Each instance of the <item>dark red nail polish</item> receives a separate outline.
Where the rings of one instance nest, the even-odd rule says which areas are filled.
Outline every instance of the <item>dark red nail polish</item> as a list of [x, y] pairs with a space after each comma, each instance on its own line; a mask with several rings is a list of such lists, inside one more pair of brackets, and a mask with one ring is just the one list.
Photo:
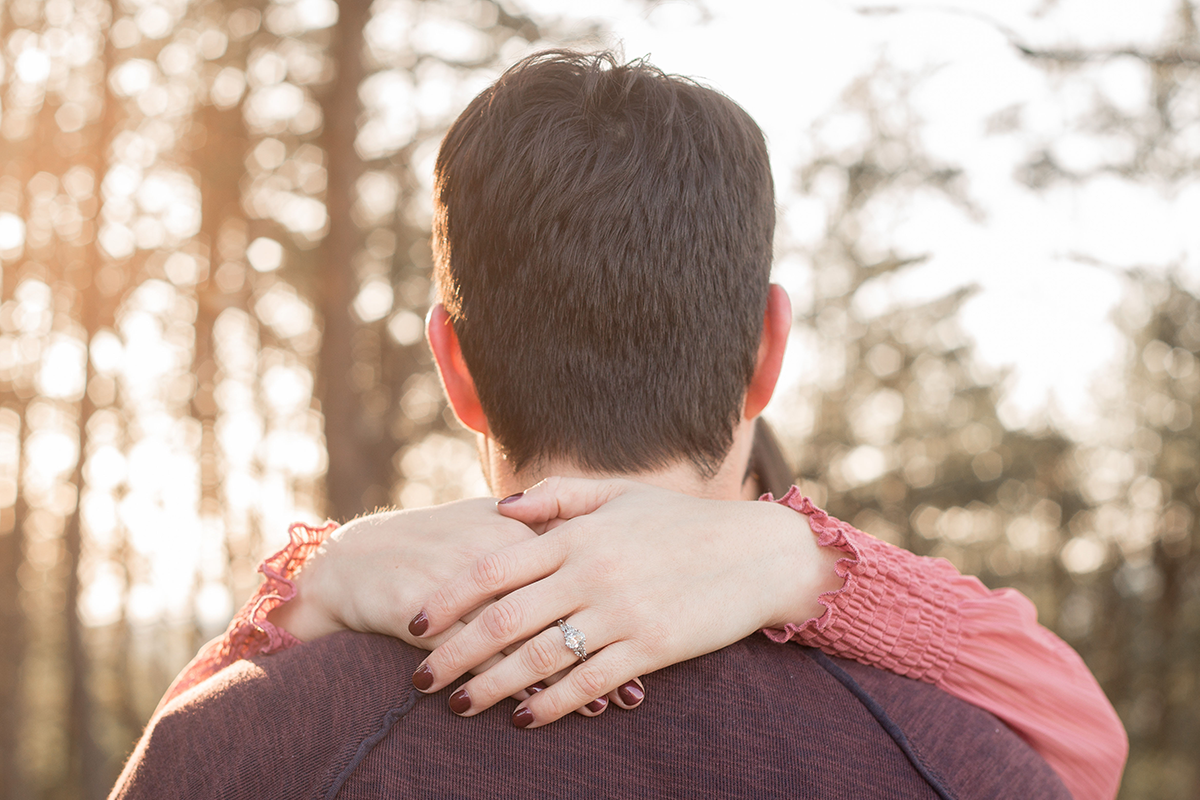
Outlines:
[[422, 636], [428, 628], [429, 622], [425, 612], [422, 609], [410, 622], [408, 626], [409, 632], [414, 636]]
[[471, 706], [471, 701], [468, 693], [465, 688], [460, 688], [451, 695], [448, 702], [449, 706], [454, 713], [462, 715], [469, 710]]
[[607, 698], [599, 698], [588, 703], [585, 707], [590, 711], [594, 713], [598, 713], [606, 708], [608, 702]]
[[523, 491], [510, 495], [498, 501], [498, 505], [501, 504], [505, 504], [513, 502], [519, 499], [523, 496], [524, 492]]
[[432, 672], [428, 666], [423, 664], [417, 669], [412, 678], [412, 682], [415, 688], [424, 691], [430, 688], [435, 680]]
[[513, 725], [519, 728], [526, 728], [532, 723], [534, 718], [532, 712], [527, 708], [521, 707], [512, 716]]
[[635, 683], [631, 681], [618, 688], [618, 694], [623, 703], [627, 705], [635, 705], [641, 702], [644, 698], [644, 693], [640, 687]]
[[535, 694], [546, 689], [548, 687], [542, 682], [540, 681], [526, 688], [526, 692], [531, 695]]

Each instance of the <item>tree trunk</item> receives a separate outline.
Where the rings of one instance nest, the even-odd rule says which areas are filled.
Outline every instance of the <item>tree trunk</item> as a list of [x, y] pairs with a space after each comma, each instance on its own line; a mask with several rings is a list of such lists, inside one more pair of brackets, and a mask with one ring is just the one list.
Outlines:
[[[25, 434], [23, 403], [14, 407], [5, 402], [4, 409], [18, 414], [20, 427], [17, 433], [17, 454], [16, 471], [17, 493], [14, 506], [0, 510], [0, 798], [16, 798], [21, 796], [22, 775], [18, 755], [22, 717], [21, 686], [20, 675], [26, 649], [26, 632], [21, 604], [19, 574], [24, 558], [23, 524], [28, 510], [19, 489]], [[6, 390], [5, 401], [13, 399]]]
[[[80, 402], [78, 428], [78, 457], [71, 480], [76, 490], [76, 503], [64, 526], [65, 580], [65, 600], [69, 679], [69, 710], [67, 719], [71, 770], [77, 770], [79, 795], [86, 800], [105, 797], [111, 780], [107, 773], [104, 754], [93, 731], [94, 704], [88, 685], [91, 661], [79, 608], [81, 594], [80, 569], [83, 551], [82, 510], [88, 442], [88, 423], [98, 408], [87, 390], [96, 376], [91, 358], [86, 358], [84, 391]], [[113, 323], [117, 298], [105, 298], [92, 281], [105, 261], [96, 237], [83, 248], [83, 258], [78, 268], [68, 271], [64, 277], [75, 286], [79, 305], [75, 310], [89, 349], [93, 337], [104, 327]], [[103, 112], [91, 128], [85, 161], [99, 182], [106, 168], [106, 151], [116, 124], [118, 109], [115, 99], [107, 89], [103, 92]], [[116, 56], [110, 38], [105, 37], [102, 86], [106, 86]], [[110, 17], [116, 13], [110, 4]]]
[[340, 18], [332, 33], [330, 54], [338, 72], [321, 99], [324, 124], [322, 143], [326, 152], [328, 177], [326, 200], [329, 216], [329, 232], [324, 241], [316, 280], [318, 309], [323, 319], [323, 335], [317, 370], [317, 391], [323, 415], [328, 457], [327, 492], [328, 512], [333, 518], [348, 519], [364, 510], [390, 481], [390, 464], [384, 460], [385, 472], [380, 474], [378, 453], [379, 433], [364, 430], [361, 396], [354, 379], [356, 323], [349, 309], [358, 285], [353, 264], [362, 236], [350, 214], [355, 184], [363, 168], [354, 148], [359, 111], [358, 88], [364, 74], [362, 55], [364, 26], [369, 18], [370, 0], [352, 0], [339, 3]]

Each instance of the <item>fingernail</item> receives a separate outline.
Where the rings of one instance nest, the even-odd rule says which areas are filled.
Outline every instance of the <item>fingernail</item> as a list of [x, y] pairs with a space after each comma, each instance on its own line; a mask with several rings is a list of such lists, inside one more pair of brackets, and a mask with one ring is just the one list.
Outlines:
[[524, 491], [523, 491], [510, 495], [498, 501], [498, 505], [501, 504], [505, 504], [513, 502], [519, 499], [524, 495]]
[[449, 706], [454, 713], [461, 715], [468, 711], [471, 706], [471, 701], [468, 693], [465, 688], [460, 688], [451, 695], [448, 702]]
[[540, 681], [526, 688], [526, 692], [531, 695], [535, 694], [546, 689], [548, 687], [542, 682]]
[[422, 609], [410, 622], [408, 626], [409, 632], [414, 636], [422, 636], [428, 628], [429, 621], [425, 612]]
[[588, 703], [585, 707], [590, 711], [594, 713], [598, 713], [606, 708], [608, 702], [607, 698], [599, 698]]
[[411, 681], [416, 689], [424, 691], [430, 688], [434, 681], [433, 673], [427, 665], [422, 664], [414, 674]]
[[512, 717], [512, 723], [519, 728], [526, 728], [532, 723], [534, 718], [532, 713], [528, 708], [522, 707], [515, 712]]
[[618, 694], [623, 703], [627, 705], [634, 705], [640, 703], [644, 698], [644, 691], [634, 682], [631, 681], [618, 688]]

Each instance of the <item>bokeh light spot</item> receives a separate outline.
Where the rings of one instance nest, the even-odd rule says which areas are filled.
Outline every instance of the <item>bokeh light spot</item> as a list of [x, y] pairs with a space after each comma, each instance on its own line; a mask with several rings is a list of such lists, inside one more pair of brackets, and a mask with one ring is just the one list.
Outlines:
[[40, 49], [25, 49], [17, 58], [14, 65], [17, 76], [23, 81], [30, 84], [42, 84], [48, 79], [51, 69], [51, 60], [48, 54]]
[[258, 237], [246, 248], [246, 256], [253, 268], [259, 272], [269, 272], [279, 269], [283, 262], [283, 249], [280, 243], [270, 238]]
[[353, 303], [354, 313], [364, 322], [374, 322], [386, 316], [391, 310], [393, 302], [393, 290], [389, 282], [379, 276], [375, 276], [364, 282]]
[[12, 213], [4, 212], [0, 214], [0, 251], [13, 250], [22, 246], [25, 240], [26, 227], [24, 220]]

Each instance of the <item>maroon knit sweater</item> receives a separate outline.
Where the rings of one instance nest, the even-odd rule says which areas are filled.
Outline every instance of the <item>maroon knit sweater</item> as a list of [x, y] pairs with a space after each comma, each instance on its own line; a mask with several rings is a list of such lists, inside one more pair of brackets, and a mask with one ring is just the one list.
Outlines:
[[715, 653], [649, 675], [647, 701], [635, 712], [614, 708], [594, 719], [572, 715], [543, 729], [519, 730], [510, 725], [511, 700], [469, 719], [456, 718], [446, 706], [449, 689], [425, 697], [411, 687], [410, 675], [426, 654], [388, 637], [343, 632], [269, 656], [237, 662], [173, 700], [151, 722], [112, 793], [112, 798], [343, 798], [686, 798], [843, 798], [847, 800], [1009, 798], [1070, 800], [1068, 792], [1047, 764], [994, 717], [931, 686], [807, 649], [775, 645], [756, 635]]

